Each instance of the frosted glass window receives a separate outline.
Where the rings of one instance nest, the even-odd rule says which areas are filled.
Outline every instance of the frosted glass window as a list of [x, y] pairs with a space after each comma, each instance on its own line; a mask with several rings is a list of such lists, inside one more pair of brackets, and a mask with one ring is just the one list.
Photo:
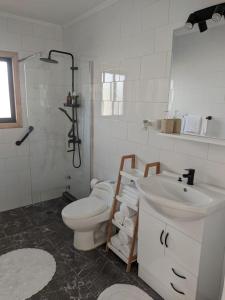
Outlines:
[[116, 93], [115, 97], [116, 99], [114, 100], [119, 101], [123, 101], [124, 97], [124, 82], [116, 82], [115, 85], [115, 91]]
[[117, 72], [103, 72], [102, 75], [102, 101], [101, 112], [102, 116], [118, 116], [123, 115], [124, 88], [125, 82], [125, 75], [121, 74]]
[[112, 98], [112, 88], [111, 83], [103, 83], [103, 97], [102, 95], [103, 101], [110, 101]]
[[113, 113], [113, 102], [109, 101], [102, 101], [102, 115], [107, 116], [111, 116]]
[[113, 82], [114, 80], [114, 78], [112, 77], [114, 77], [112, 73], [105, 73], [104, 82]]

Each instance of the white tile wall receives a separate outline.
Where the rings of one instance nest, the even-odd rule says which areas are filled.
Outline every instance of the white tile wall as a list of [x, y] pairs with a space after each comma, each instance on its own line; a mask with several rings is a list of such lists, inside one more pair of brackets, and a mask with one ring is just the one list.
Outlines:
[[[168, 169], [182, 173], [184, 168], [193, 167], [197, 169], [197, 179], [225, 187], [225, 160], [224, 156], [225, 148], [171, 140], [171, 139], [158, 136], [152, 131], [146, 132], [142, 130], [141, 120], [161, 116], [167, 106], [169, 87], [169, 74], [171, 57], [172, 29], [183, 25], [190, 13], [198, 9], [215, 4], [215, 0], [120, 0], [115, 4], [98, 13], [78, 22], [64, 30], [64, 43], [79, 55], [93, 59], [95, 64], [95, 73], [94, 80], [95, 84], [94, 149], [94, 175], [103, 178], [116, 178], [118, 170], [120, 155], [135, 152], [141, 164], [149, 161], [160, 160], [164, 169]], [[100, 114], [100, 102], [101, 70], [118, 69], [119, 65], [120, 70], [126, 73], [127, 81], [124, 106], [126, 115], [119, 117], [103, 118]], [[218, 75], [217, 86], [222, 86], [224, 78]]]
[[[65, 85], [63, 79], [63, 65], [57, 66], [49, 66], [42, 63], [37, 59], [33, 59], [26, 62], [27, 88], [27, 92], [25, 89], [25, 82], [23, 64], [20, 64], [20, 72], [23, 118], [23, 128], [17, 129], [0, 129], [0, 211], [10, 209], [43, 200], [49, 199], [53, 197], [60, 196], [65, 187], [65, 171], [66, 165], [65, 142], [66, 132], [65, 119], [57, 108], [63, 101], [65, 97]], [[42, 51], [45, 55], [50, 48], [62, 48], [62, 31], [61, 27], [49, 24], [32, 22], [12, 17], [0, 15], [0, 50], [9, 50], [18, 52], [20, 58], [38, 51]], [[33, 125], [35, 129], [29, 139], [24, 142], [20, 147], [15, 146], [15, 141], [21, 137], [27, 129], [27, 125]], [[28, 97], [26, 102], [26, 91]]]

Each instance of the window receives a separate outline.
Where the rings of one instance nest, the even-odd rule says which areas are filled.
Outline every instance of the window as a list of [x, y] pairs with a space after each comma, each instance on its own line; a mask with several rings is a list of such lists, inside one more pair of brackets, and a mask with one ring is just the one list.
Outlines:
[[111, 72], [103, 72], [102, 75], [102, 108], [101, 110], [102, 116], [119, 116], [123, 115], [124, 88], [125, 80], [125, 75], [117, 73]]
[[0, 51], [0, 128], [12, 128], [21, 127], [21, 107], [20, 92], [19, 79], [18, 66], [17, 53], [13, 52]]

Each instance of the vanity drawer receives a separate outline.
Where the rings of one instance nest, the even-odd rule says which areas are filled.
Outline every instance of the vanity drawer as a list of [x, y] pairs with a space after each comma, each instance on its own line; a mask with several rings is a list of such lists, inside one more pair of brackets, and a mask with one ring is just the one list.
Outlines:
[[168, 289], [174, 300], [180, 299], [189, 300], [195, 300], [196, 298], [198, 279], [189, 272], [182, 266], [178, 263], [172, 260], [167, 260], [166, 265], [167, 263], [167, 282], [163, 283], [166, 284]]
[[187, 270], [192, 274], [197, 277], [199, 272], [200, 259], [201, 251], [201, 244], [185, 235], [172, 227], [167, 225], [166, 230], [166, 231], [168, 235], [166, 245], [167, 243], [166, 251], [165, 249], [166, 257], [176, 261]]

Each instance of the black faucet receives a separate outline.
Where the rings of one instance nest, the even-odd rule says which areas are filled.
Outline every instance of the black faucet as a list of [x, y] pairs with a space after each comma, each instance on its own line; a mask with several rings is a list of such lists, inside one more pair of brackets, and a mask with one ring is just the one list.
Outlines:
[[183, 178], [187, 178], [187, 184], [190, 185], [194, 185], [194, 181], [195, 169], [184, 169], [189, 172], [187, 174], [183, 174], [182, 176]]

